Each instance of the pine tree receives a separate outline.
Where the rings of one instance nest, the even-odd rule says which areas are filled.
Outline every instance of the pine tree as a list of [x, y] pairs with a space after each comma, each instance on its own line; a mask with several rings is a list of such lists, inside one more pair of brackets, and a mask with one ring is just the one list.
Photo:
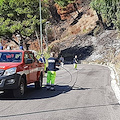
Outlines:
[[[5, 0], [1, 0], [0, 3], [0, 35], [1, 37], [9, 40], [9, 41], [12, 40], [12, 35], [15, 34], [20, 34], [21, 37], [23, 42], [25, 42], [29, 39], [34, 39], [35, 33], [35, 31], [39, 31], [40, 18], [39, 13], [39, 1], [37, 0]], [[47, 21], [48, 18], [49, 20], [49, 13], [47, 8], [44, 3], [48, 1], [43, 1], [42, 4], [42, 22]]]
[[102, 23], [103, 19], [106, 19], [107, 20], [105, 24], [108, 26], [106, 27], [113, 27], [114, 29], [118, 28], [120, 31], [119, 23], [120, 19], [119, 15], [120, 17], [120, 11], [119, 13], [120, 9], [120, 6], [119, 8], [120, 4], [120, 0], [92, 0], [91, 2], [91, 6], [96, 12], [98, 16], [98, 18]]

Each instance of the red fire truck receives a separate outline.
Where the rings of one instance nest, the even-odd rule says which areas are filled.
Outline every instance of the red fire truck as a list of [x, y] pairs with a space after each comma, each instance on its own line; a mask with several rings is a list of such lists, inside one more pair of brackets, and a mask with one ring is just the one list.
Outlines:
[[33, 83], [35, 84], [35, 88], [37, 89], [42, 88], [43, 77], [44, 71], [44, 64], [39, 62], [35, 57], [33, 52], [29, 51], [19, 50], [0, 50], [0, 90], [3, 91], [12, 91], [14, 96], [14, 97], [19, 98], [23, 97], [25, 93], [25, 89], [26, 89], [28, 84]]

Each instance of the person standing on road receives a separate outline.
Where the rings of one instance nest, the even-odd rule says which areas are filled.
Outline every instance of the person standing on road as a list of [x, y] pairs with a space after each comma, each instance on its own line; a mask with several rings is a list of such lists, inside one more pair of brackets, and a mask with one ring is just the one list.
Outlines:
[[73, 60], [74, 68], [77, 69], [77, 65], [78, 61], [77, 55], [76, 54]]
[[46, 87], [48, 91], [49, 89], [53, 91], [54, 90], [55, 90], [54, 86], [56, 75], [56, 64], [58, 60], [55, 58], [55, 53], [53, 52], [50, 53], [50, 58], [48, 58], [48, 64], [47, 77], [47, 83]]
[[46, 71], [46, 62], [45, 58], [43, 54], [41, 54], [41, 56], [39, 60], [41, 63], [44, 63], [44, 71]]
[[64, 57], [62, 55], [59, 60], [60, 60], [61, 65], [63, 68], [64, 62]]

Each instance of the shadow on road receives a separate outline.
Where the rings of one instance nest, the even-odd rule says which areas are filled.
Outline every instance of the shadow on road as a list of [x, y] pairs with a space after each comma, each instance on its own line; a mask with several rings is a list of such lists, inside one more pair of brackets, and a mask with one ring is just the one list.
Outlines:
[[71, 89], [71, 87], [67, 85], [63, 86], [62, 84], [62, 86], [58, 85], [55, 86], [55, 91], [46, 90], [46, 89], [44, 86], [43, 88], [39, 90], [34, 90], [36, 89], [32, 86], [29, 86], [25, 94], [24, 98], [20, 99], [18, 99], [14, 98], [13, 94], [8, 92], [9, 93], [1, 93], [0, 96], [0, 100], [27, 100], [38, 99], [42, 99], [54, 97], [59, 95], [62, 94], [69, 92]]

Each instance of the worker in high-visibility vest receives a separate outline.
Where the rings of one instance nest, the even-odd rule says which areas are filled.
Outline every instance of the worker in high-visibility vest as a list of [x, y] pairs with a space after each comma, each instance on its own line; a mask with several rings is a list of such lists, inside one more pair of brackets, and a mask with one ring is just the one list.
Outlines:
[[77, 55], [76, 54], [73, 60], [74, 68], [77, 69], [77, 65], [78, 61]]
[[55, 90], [54, 86], [56, 75], [56, 64], [58, 60], [55, 58], [55, 53], [53, 52], [50, 53], [50, 58], [48, 58], [48, 63], [47, 76], [47, 83], [46, 87], [48, 91], [49, 89], [53, 91], [54, 90]]
[[60, 60], [61, 65], [63, 68], [64, 62], [64, 57], [62, 55], [59, 60]]
[[41, 63], [44, 63], [44, 71], [46, 71], [46, 62], [45, 58], [43, 54], [41, 54], [41, 56], [39, 60]]

